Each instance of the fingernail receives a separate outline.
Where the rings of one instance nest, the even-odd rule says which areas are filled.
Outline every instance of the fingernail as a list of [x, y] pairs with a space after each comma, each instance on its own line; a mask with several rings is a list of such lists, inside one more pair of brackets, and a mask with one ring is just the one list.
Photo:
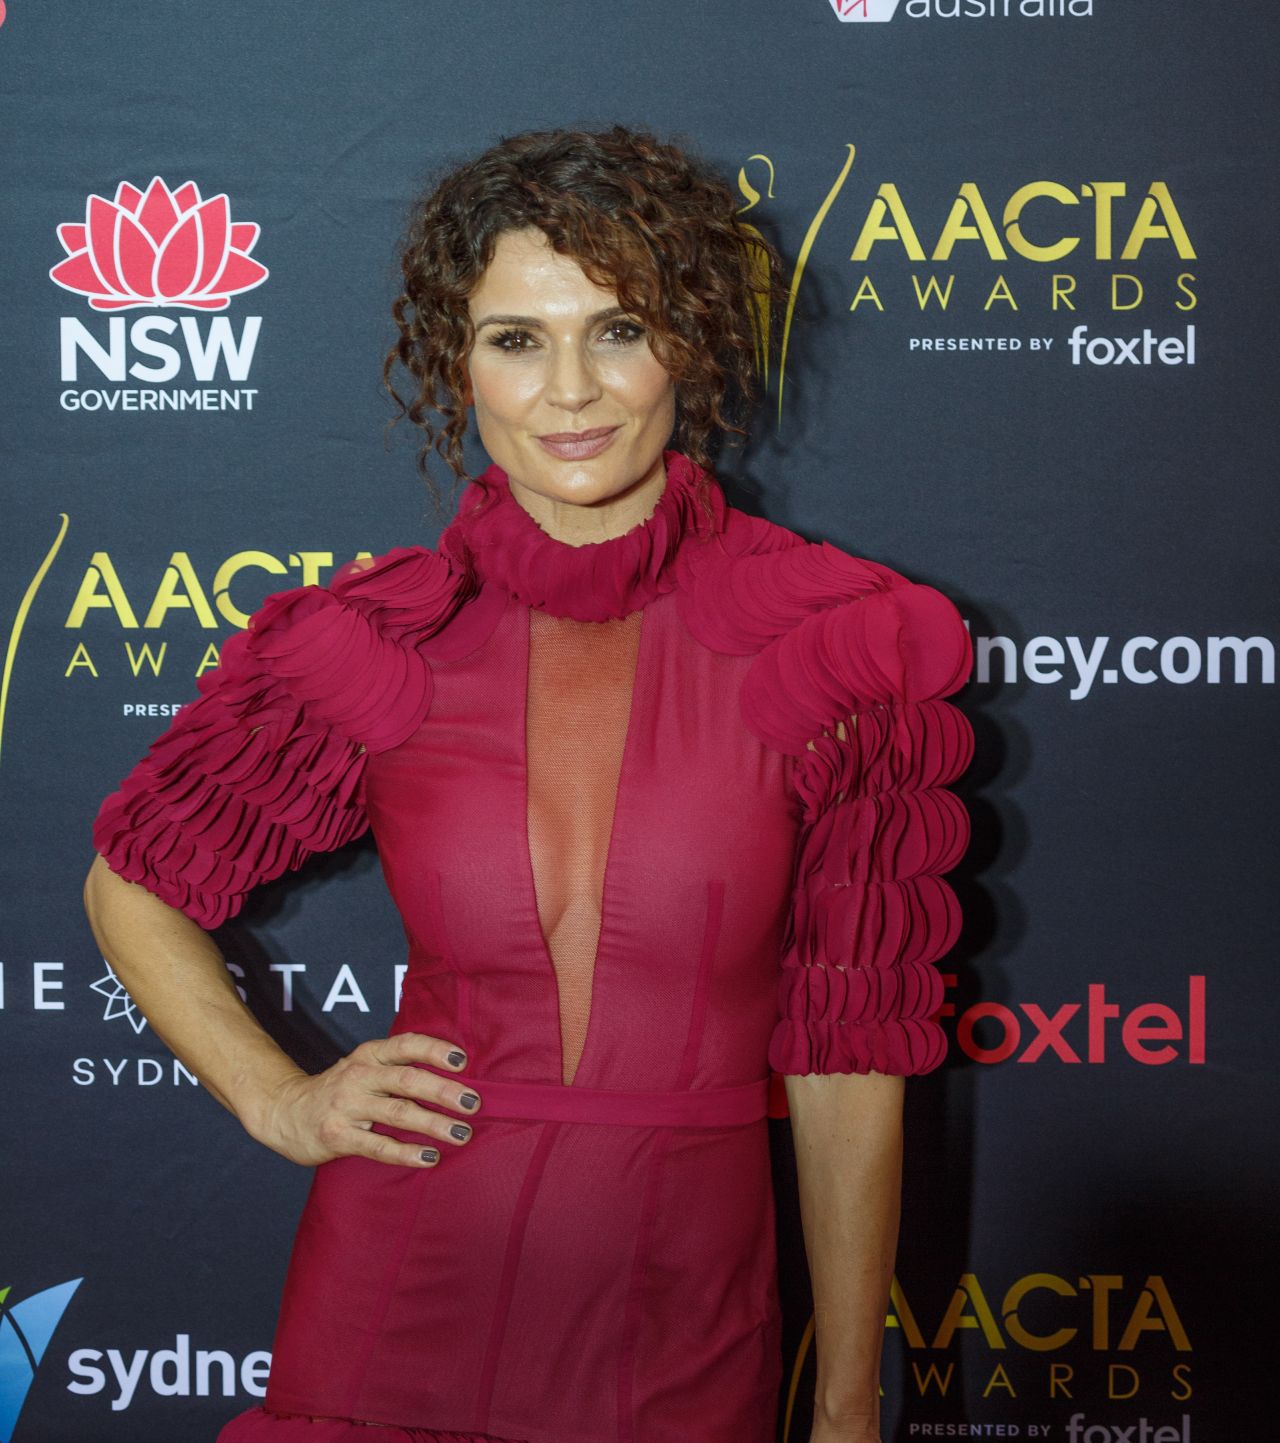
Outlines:
[[475, 1108], [478, 1104], [480, 1100], [477, 1094], [468, 1092], [461, 1095], [459, 1100], [461, 1105], [469, 1110]]
[[447, 1055], [447, 1060], [449, 1064], [460, 1068], [466, 1061], [466, 1057], [463, 1052], [456, 1050], [452, 1050]]
[[470, 1136], [471, 1130], [467, 1125], [461, 1124], [453, 1124], [450, 1129], [450, 1134], [457, 1140], [464, 1141]]
[[425, 1163], [436, 1163], [440, 1155], [437, 1149], [428, 1147], [420, 1150], [420, 1159]]

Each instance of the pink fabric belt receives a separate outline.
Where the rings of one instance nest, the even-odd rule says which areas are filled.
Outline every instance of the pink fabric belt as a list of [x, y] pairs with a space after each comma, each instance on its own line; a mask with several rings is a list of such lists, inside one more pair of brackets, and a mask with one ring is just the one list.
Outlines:
[[751, 1123], [767, 1117], [769, 1077], [741, 1086], [709, 1089], [654, 1091], [594, 1089], [571, 1085], [500, 1081], [440, 1073], [474, 1089], [482, 1099], [479, 1116], [637, 1126], [717, 1127]]

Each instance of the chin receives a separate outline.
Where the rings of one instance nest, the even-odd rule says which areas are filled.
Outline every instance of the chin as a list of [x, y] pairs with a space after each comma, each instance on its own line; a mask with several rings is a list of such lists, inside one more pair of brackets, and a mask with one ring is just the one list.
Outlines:
[[626, 455], [614, 456], [611, 448], [597, 457], [576, 461], [559, 460], [546, 454], [535, 439], [532, 463], [523, 474], [508, 472], [529, 489], [551, 499], [581, 505], [588, 505], [609, 499], [625, 491], [642, 480], [652, 470], [653, 460], [632, 462]]

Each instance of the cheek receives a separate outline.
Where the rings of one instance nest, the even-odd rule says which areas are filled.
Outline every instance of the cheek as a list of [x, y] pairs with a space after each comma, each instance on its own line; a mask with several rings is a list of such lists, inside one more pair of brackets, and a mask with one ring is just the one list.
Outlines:
[[482, 359], [472, 362], [470, 370], [473, 393], [476, 404], [495, 414], [514, 413], [539, 396], [541, 384], [532, 367], [492, 365]]
[[601, 378], [608, 389], [638, 409], [648, 409], [661, 404], [673, 385], [670, 375], [649, 352], [634, 358], [620, 359], [601, 371]]

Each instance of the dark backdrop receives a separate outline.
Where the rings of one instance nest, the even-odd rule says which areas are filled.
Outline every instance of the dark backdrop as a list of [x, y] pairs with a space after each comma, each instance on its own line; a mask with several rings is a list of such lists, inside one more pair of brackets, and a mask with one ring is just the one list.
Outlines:
[[[92, 815], [242, 617], [272, 591], [327, 576], [353, 553], [435, 541], [441, 525], [415, 476], [409, 429], [392, 431], [379, 381], [407, 202], [440, 166], [525, 127], [642, 123], [701, 149], [741, 191], [743, 211], [781, 245], [797, 281], [786, 354], [745, 451], [721, 457], [733, 502], [936, 585], [957, 601], [976, 641], [976, 675], [959, 699], [978, 729], [978, 759], [962, 786], [976, 834], [956, 883], [968, 925], [948, 960], [951, 1053], [944, 1069], [910, 1084], [906, 1208], [884, 1370], [886, 1440], [953, 1435], [1232, 1442], [1267, 1436], [1276, 1109], [1266, 1086], [1274, 1017], [1275, 262], [1274, 7], [1263, 3], [752, 0], [706, 5], [339, 3], [14, 3], [0, 26], [6, 190], [0, 237], [6, 479], [0, 603], [0, 799], [5, 821], [0, 1009], [5, 1084], [0, 1165], [0, 1440], [200, 1440], [261, 1395], [287, 1251], [310, 1175], [257, 1146], [181, 1069], [115, 986], [79, 911]], [[390, 1025], [404, 941], [366, 843], [265, 890], [219, 939], [263, 1022], [315, 1069]], [[86, 202], [155, 179], [228, 199], [239, 284], [220, 310], [158, 304], [98, 310], [83, 291]], [[812, 1375], [807, 1287], [786, 1121], [774, 1120], [788, 1365], [778, 1437], [806, 1443]]]

